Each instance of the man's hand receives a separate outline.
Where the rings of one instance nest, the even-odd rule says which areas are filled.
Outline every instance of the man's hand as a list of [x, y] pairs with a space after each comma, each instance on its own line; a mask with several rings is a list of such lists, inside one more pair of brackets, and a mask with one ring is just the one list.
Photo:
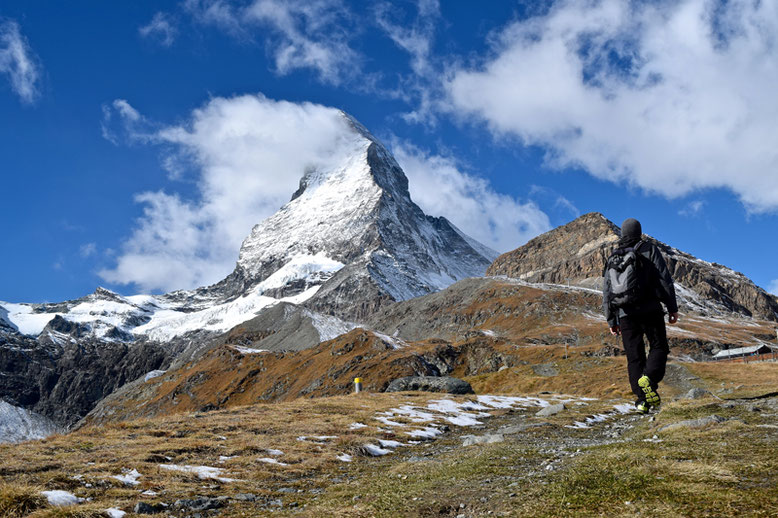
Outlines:
[[621, 326], [617, 325], [609, 328], [612, 335], [617, 336], [619, 336], [621, 333], [620, 327]]
[[678, 320], [678, 313], [676, 312], [674, 313], [670, 313], [669, 316], [668, 320], [669, 324], [675, 324]]

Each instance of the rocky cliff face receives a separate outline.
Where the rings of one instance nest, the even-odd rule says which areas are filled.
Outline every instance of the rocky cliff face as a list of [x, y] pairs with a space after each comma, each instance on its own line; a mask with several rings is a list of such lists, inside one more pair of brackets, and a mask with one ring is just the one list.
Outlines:
[[169, 354], [158, 345], [145, 343], [132, 345], [116, 342], [102, 342], [90, 339], [76, 340], [66, 335], [48, 334], [38, 340], [15, 333], [0, 333], [0, 397], [9, 404], [30, 410], [46, 416], [62, 427], [70, 426], [85, 415], [98, 401], [124, 384], [166, 365], [170, 359]]
[[[513, 251], [501, 255], [487, 270], [487, 275], [494, 276], [503, 275], [531, 282], [541, 282], [557, 284], [570, 284], [600, 289], [602, 272], [606, 261], [620, 236], [620, 228], [599, 213], [589, 213], [567, 224], [539, 236]], [[676, 284], [676, 289], [679, 300], [687, 309], [710, 313], [733, 313], [776, 321], [778, 317], [778, 300], [755, 284], [744, 275], [719, 264], [706, 262], [645, 235], [644, 237], [660, 249]]]

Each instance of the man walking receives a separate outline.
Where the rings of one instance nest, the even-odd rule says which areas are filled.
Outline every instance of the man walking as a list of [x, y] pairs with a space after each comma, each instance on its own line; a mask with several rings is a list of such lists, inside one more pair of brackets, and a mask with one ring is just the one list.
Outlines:
[[[661, 400], [657, 391], [658, 384], [664, 377], [667, 358], [669, 351], [661, 302], [666, 306], [670, 325], [677, 322], [678, 310], [673, 282], [664, 259], [656, 246], [642, 239], [642, 226], [637, 220], [630, 218], [622, 222], [621, 237], [613, 254], [608, 260], [604, 273], [603, 298], [603, 309], [612, 335], [621, 336], [628, 363], [628, 375], [633, 393], [637, 396], [636, 409], [642, 413], [647, 413], [651, 406], [658, 406]], [[646, 357], [643, 335], [647, 337], [650, 347], [648, 357]]]

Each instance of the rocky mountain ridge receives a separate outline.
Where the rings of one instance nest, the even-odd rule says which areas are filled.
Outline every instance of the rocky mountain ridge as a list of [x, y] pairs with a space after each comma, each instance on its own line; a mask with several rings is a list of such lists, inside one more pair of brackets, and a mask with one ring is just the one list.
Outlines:
[[[497, 258], [487, 271], [490, 276], [504, 275], [530, 282], [542, 282], [556, 284], [568, 284], [600, 289], [603, 268], [608, 257], [620, 237], [620, 228], [599, 213], [588, 213], [573, 221], [534, 238], [524, 245]], [[679, 301], [687, 310], [710, 314], [726, 315], [732, 313], [778, 322], [778, 299], [755, 284], [743, 274], [716, 263], [704, 261], [648, 236], [643, 237], [657, 246], [665, 259], [675, 282]]]

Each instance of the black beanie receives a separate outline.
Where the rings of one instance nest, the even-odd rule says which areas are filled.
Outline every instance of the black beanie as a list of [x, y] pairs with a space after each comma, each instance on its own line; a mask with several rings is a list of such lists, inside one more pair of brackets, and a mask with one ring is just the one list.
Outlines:
[[621, 236], [622, 240], [628, 240], [637, 239], [639, 240], [642, 236], [642, 228], [640, 222], [633, 218], [628, 218], [622, 223], [621, 230]]

